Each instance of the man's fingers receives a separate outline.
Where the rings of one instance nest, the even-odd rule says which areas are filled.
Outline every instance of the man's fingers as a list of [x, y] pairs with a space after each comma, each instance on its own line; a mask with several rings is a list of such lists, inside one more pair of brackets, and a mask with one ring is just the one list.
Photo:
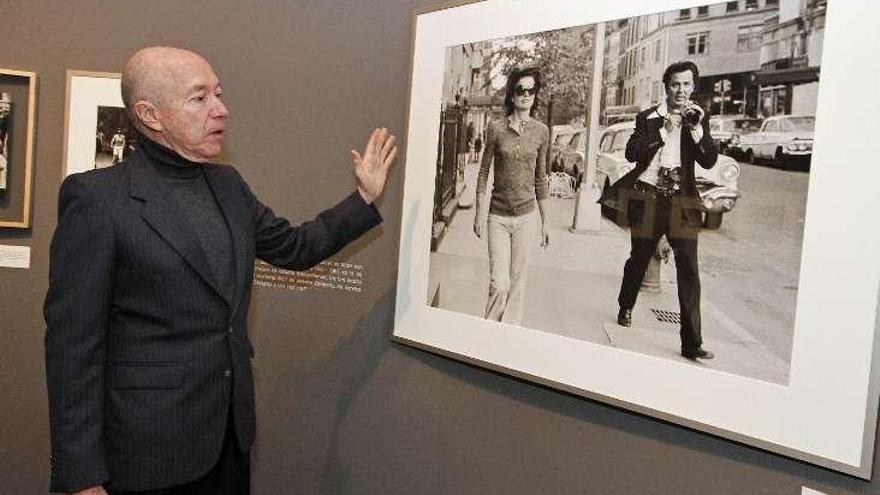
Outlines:
[[372, 132], [367, 142], [364, 152], [364, 156], [369, 156], [374, 153], [375, 153], [375, 149], [377, 144], [378, 137], [380, 133], [380, 129], [376, 127]]
[[391, 164], [394, 160], [396, 156], [397, 152], [397, 147], [394, 147], [389, 154], [385, 159], [383, 163], [383, 170], [387, 172]]
[[353, 149], [349, 151], [351, 153], [356, 164], [360, 164], [362, 161], [362, 156], [355, 150]]
[[394, 135], [387, 135], [384, 141], [381, 149], [380, 156], [383, 157], [387, 156], [394, 145], [396, 138]]
[[386, 127], [376, 129], [376, 136], [373, 142], [373, 153], [379, 153], [382, 148], [384, 142], [387, 138], [388, 133]]

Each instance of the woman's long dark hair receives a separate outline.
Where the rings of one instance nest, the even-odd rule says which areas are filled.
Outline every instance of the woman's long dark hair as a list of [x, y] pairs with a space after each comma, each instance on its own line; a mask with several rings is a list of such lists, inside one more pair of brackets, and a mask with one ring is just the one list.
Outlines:
[[542, 86], [540, 71], [537, 67], [529, 67], [521, 69], [514, 68], [507, 77], [506, 90], [504, 104], [507, 116], [512, 115], [514, 111], [514, 106], [513, 99], [515, 95], [515, 89], [520, 80], [525, 77], [532, 77], [535, 82], [535, 98], [532, 106], [530, 110], [530, 115], [534, 116], [536, 110], [538, 105], [538, 94]]

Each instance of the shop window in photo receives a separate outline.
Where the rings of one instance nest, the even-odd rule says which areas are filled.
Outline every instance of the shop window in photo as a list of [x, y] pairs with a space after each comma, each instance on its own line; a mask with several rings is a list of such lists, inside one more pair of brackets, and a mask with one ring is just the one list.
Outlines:
[[[778, 87], [764, 88], [760, 89], [761, 111], [765, 118], [776, 115], [789, 113], [790, 107], [789, 89], [785, 86], [776, 86]], [[764, 130], [769, 132], [769, 129]]]

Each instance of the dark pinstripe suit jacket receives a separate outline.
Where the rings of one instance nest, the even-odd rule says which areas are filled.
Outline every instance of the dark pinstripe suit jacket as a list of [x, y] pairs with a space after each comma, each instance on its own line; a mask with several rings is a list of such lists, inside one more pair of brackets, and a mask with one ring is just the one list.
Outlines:
[[195, 231], [142, 152], [138, 152], [118, 166], [68, 177], [60, 190], [58, 225], [51, 246], [49, 289], [43, 310], [47, 326], [45, 343], [52, 446], [51, 491], [71, 491], [109, 481], [115, 490], [144, 490], [184, 483], [201, 475], [215, 463], [221, 447], [231, 399], [238, 442], [247, 450], [255, 434], [253, 380], [250, 359], [254, 353], [247, 336], [246, 325], [255, 257], [284, 268], [305, 269], [323, 260], [381, 221], [377, 211], [356, 193], [311, 221], [294, 227], [260, 202], [232, 166], [205, 165], [206, 176], [232, 232], [237, 283], [231, 300], [218, 287]]

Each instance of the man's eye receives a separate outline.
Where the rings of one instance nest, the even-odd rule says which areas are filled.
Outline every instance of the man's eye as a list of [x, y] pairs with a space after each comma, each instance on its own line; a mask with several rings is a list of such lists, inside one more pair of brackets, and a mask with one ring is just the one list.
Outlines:
[[191, 101], [196, 102], [202, 102], [205, 100], [205, 96], [204, 95], [200, 95], [198, 96], [194, 96], [191, 100]]

